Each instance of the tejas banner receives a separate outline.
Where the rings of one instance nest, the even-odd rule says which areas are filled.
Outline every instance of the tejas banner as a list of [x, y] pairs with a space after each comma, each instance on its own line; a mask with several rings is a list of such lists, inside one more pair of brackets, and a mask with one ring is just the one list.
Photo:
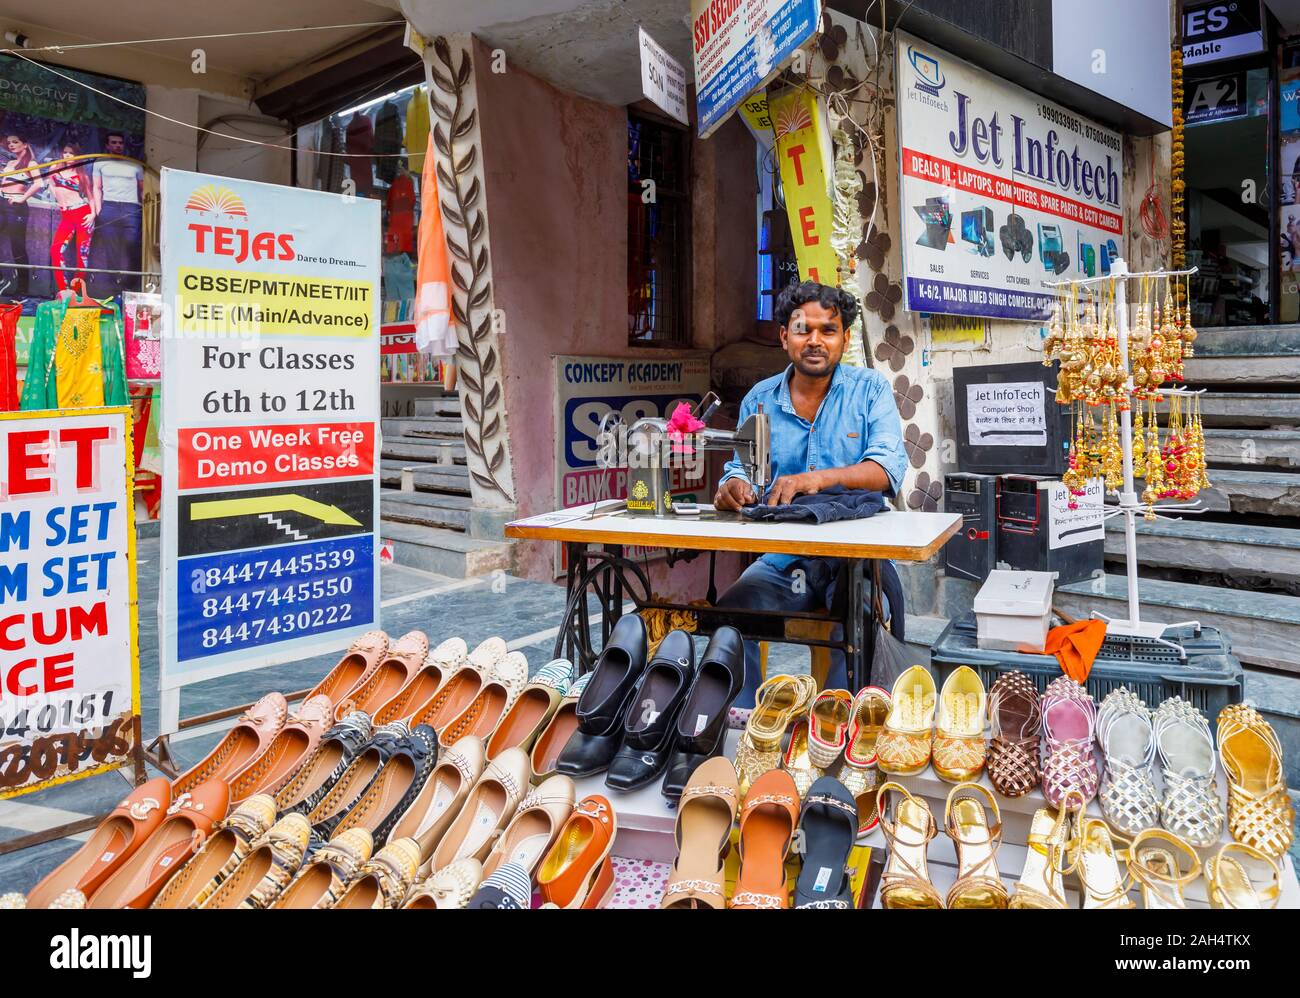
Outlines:
[[832, 146], [825, 113], [816, 94], [802, 88], [788, 88], [770, 96], [770, 113], [789, 226], [802, 279], [830, 284], [838, 283], [838, 260], [830, 238], [834, 220], [831, 183], [834, 167]]
[[372, 200], [164, 169], [162, 184], [163, 299], [170, 311], [163, 342], [163, 407], [164, 477], [160, 643], [162, 688], [169, 689], [217, 676], [311, 656], [343, 646], [378, 621], [378, 490], [380, 205]]
[[0, 657], [0, 799], [118, 768], [138, 749], [139, 683], [130, 414], [129, 408], [0, 413]]
[[912, 311], [1034, 321], [1047, 317], [1054, 296], [1044, 282], [1107, 275], [1123, 247], [1123, 159], [1121, 135], [909, 36], [898, 34], [896, 78], [906, 308]]
[[773, 79], [784, 61], [817, 31], [821, 8], [821, 0], [691, 0], [691, 13], [698, 128], [701, 137], [707, 137], [750, 95]]

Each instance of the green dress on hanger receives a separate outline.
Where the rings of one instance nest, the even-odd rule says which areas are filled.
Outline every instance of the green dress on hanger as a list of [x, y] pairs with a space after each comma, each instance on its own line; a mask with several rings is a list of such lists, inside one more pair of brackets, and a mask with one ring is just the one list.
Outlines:
[[[57, 299], [41, 304], [37, 310], [20, 408], [24, 410], [60, 409], [58, 377], [55, 362], [59, 336], [68, 308], [68, 301]], [[102, 373], [104, 406], [121, 406], [129, 403], [125, 371], [121, 313], [115, 301], [104, 303], [105, 312], [99, 318], [100, 368]]]

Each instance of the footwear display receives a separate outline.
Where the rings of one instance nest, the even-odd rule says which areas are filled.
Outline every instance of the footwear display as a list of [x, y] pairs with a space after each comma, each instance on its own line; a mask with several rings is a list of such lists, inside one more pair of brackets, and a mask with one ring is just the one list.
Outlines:
[[362, 710], [374, 716], [377, 708], [386, 704], [407, 684], [423, 664], [428, 653], [428, 639], [423, 631], [412, 630], [390, 644], [385, 655], [366, 679], [355, 686], [335, 707], [335, 719], [340, 720], [354, 710]]
[[934, 680], [929, 671], [921, 666], [912, 666], [903, 672], [895, 682], [891, 694], [891, 711], [877, 740], [878, 767], [881, 771], [893, 775], [911, 775], [924, 769], [930, 762], [933, 737], [933, 723], [936, 705], [936, 692]]
[[382, 724], [398, 720], [409, 720], [417, 710], [435, 696], [449, 678], [468, 664], [468, 649], [465, 641], [458, 636], [445, 640], [429, 652], [422, 664], [394, 697], [375, 708], [375, 723]]
[[881, 786], [878, 793], [879, 823], [885, 839], [888, 854], [881, 878], [879, 894], [882, 906], [887, 909], [940, 909], [944, 907], [943, 899], [931, 881], [928, 870], [927, 844], [937, 835], [937, 827], [927, 801], [914, 796], [900, 784], [891, 781]]
[[528, 870], [514, 863], [507, 863], [500, 866], [483, 880], [466, 906], [470, 909], [529, 909], [531, 905], [531, 882]]
[[1160, 797], [1156, 790], [1151, 771], [1157, 748], [1151, 713], [1140, 699], [1122, 685], [1110, 692], [1101, 703], [1097, 716], [1097, 740], [1103, 754], [1104, 766], [1098, 796], [1102, 811], [1111, 827], [1131, 837], [1158, 824], [1160, 812]]
[[331, 725], [332, 706], [328, 696], [318, 695], [304, 701], [296, 712], [290, 712], [284, 724], [262, 753], [230, 783], [231, 801], [237, 803], [255, 794], [275, 794], [289, 781], [315, 749], [321, 737]]
[[438, 729], [441, 745], [448, 746], [466, 735], [475, 735], [487, 741], [519, 696], [528, 679], [528, 661], [521, 652], [509, 652], [498, 660], [485, 675], [483, 683], [474, 699], [458, 714], [446, 721], [445, 725]]
[[1093, 818], [1085, 818], [1083, 807], [1079, 807], [1075, 839], [1072, 845], [1071, 869], [1075, 872], [1084, 890], [1083, 905], [1084, 909], [1105, 908], [1134, 908], [1136, 904], [1127, 896], [1131, 883], [1129, 870], [1120, 871], [1120, 850], [1116, 848], [1115, 837], [1104, 820]]
[[1055, 813], [1042, 807], [1034, 813], [1029, 830], [1025, 862], [1018, 882], [1009, 898], [1007, 907], [1011, 909], [1064, 909], [1068, 907], [1063, 878], [1070, 839], [1069, 807], [1060, 807]]
[[353, 828], [339, 834], [310, 854], [291, 881], [268, 907], [279, 909], [326, 909], [334, 907], [371, 857], [373, 850], [373, 840], [369, 832], [360, 828]]
[[615, 812], [607, 799], [598, 795], [591, 795], [580, 801], [559, 831], [552, 846], [541, 862], [536, 878], [543, 899], [559, 908], [578, 909], [603, 908], [614, 892], [613, 868], [609, 858], [617, 827]]
[[947, 909], [1002, 909], [1008, 906], [1008, 894], [999, 874], [997, 855], [1002, 829], [1001, 815], [995, 796], [978, 783], [966, 782], [954, 786], [948, 795], [945, 810], [945, 831], [954, 844], [958, 862], [957, 878], [944, 900]]
[[338, 909], [392, 909], [401, 907], [417, 874], [419, 865], [419, 848], [413, 840], [405, 838], [395, 838], [364, 864], [359, 872], [332, 907]]
[[477, 860], [468, 857], [457, 860], [431, 875], [413, 887], [402, 907], [410, 909], [463, 909], [469, 904], [483, 878], [483, 866]]
[[284, 816], [255, 843], [242, 861], [200, 906], [203, 910], [236, 909], [264, 909], [270, 906], [298, 872], [307, 850], [311, 829], [306, 817], [298, 813], [291, 813]]
[[1039, 785], [1041, 775], [1039, 765], [1039, 738], [1041, 726], [1040, 700], [1032, 680], [1019, 670], [1001, 674], [989, 690], [987, 705], [990, 733], [986, 762], [989, 779], [995, 790], [1004, 797], [1015, 798], [1029, 793]]
[[267, 694], [241, 715], [232, 728], [205, 759], [173, 781], [171, 791], [173, 800], [194, 789], [200, 784], [209, 780], [220, 780], [228, 784], [238, 779], [244, 770], [261, 756], [286, 722], [288, 715], [288, 706], [285, 697], [279, 691]]
[[1164, 788], [1160, 807], [1160, 823], [1168, 830], [1197, 848], [1208, 848], [1219, 841], [1223, 831], [1225, 818], [1216, 777], [1216, 755], [1213, 737], [1205, 716], [1185, 699], [1175, 696], [1162, 702], [1152, 716]]
[[935, 774], [949, 782], [959, 783], [977, 778], [985, 766], [986, 748], [983, 734], [986, 709], [986, 694], [978, 673], [966, 666], [960, 666], [947, 676], [939, 696], [936, 729], [931, 752]]
[[408, 737], [398, 739], [379, 772], [333, 829], [333, 835], [351, 828], [363, 828], [370, 833], [375, 843], [384, 844], [391, 830], [421, 793], [437, 760], [438, 752], [437, 734], [425, 724], [412, 729]]
[[355, 757], [373, 737], [371, 718], [363, 711], [354, 711], [326, 731], [311, 754], [290, 779], [274, 796], [277, 812], [292, 810], [308, 813], [341, 777]]
[[630, 700], [646, 666], [646, 633], [644, 621], [637, 613], [622, 616], [613, 629], [576, 707], [577, 728], [558, 755], [556, 771], [575, 778], [593, 775], [605, 770], [617, 753]]
[[[631, 791], [661, 778], [675, 741], [678, 715], [695, 677], [694, 643], [690, 633], [675, 629], [666, 635], [647, 665], [632, 693], [622, 724], [621, 739], [613, 758], [609, 760], [604, 784], [612, 790]], [[562, 753], [559, 768], [563, 773], [566, 754]]]
[[324, 840], [331, 838], [335, 829], [379, 774], [394, 751], [408, 747], [412, 729], [404, 722], [393, 722], [376, 729], [370, 741], [356, 753], [337, 778], [323, 786], [317, 794], [317, 802], [306, 814], [317, 836]]
[[555, 772], [560, 753], [578, 728], [577, 705], [592, 674], [586, 673], [575, 681], [535, 740], [529, 753], [532, 783], [537, 784]]
[[1085, 805], [1095, 797], [1100, 778], [1093, 750], [1096, 726], [1096, 707], [1090, 695], [1078, 683], [1066, 676], [1060, 676], [1049, 684], [1041, 699], [1043, 739], [1042, 790], [1047, 802], [1059, 808], [1069, 791], [1077, 791], [1077, 798]]
[[224, 821], [217, 825], [198, 851], [167, 883], [151, 904], [153, 908], [183, 909], [200, 907], [243, 861], [254, 845], [275, 824], [276, 814], [273, 799], [266, 795], [253, 795], [237, 806]]
[[877, 826], [878, 820], [876, 795], [880, 781], [876, 748], [877, 742], [892, 705], [890, 695], [881, 688], [869, 686], [860, 691], [852, 701], [843, 764], [837, 777], [854, 797], [859, 816], [858, 837], [864, 836]]
[[28, 892], [25, 906], [33, 908], [46, 908], [67, 891], [76, 890], [86, 897], [93, 895], [103, 883], [115, 874], [150, 837], [166, 817], [171, 802], [169, 781], [161, 776], [147, 782], [134, 790], [98, 825], [84, 844]]
[[1281, 857], [1290, 847], [1294, 837], [1295, 813], [1286, 785], [1281, 744], [1275, 731], [1257, 710], [1245, 704], [1234, 704], [1225, 708], [1218, 716], [1217, 733], [1219, 757], [1228, 780], [1227, 826], [1234, 841], [1250, 846], [1273, 859]]
[[410, 715], [412, 724], [427, 724], [441, 733], [446, 729], [449, 722], [468, 709], [478, 696], [502, 659], [507, 655], [506, 642], [498, 636], [482, 641], [466, 658], [462, 666], [449, 674], [433, 696], [417, 707]]
[[303, 698], [305, 702], [319, 696], [325, 696], [331, 701], [331, 711], [338, 705], [355, 689], [368, 680], [388, 652], [389, 646], [389, 636], [382, 631], [370, 631], [356, 639], [336, 666]]
[[528, 787], [528, 759], [522, 749], [508, 749], [487, 765], [481, 776], [469, 792], [459, 811], [436, 846], [428, 862], [434, 871], [460, 858], [469, 857], [482, 861], [486, 859], [498, 834], [513, 816]]
[[221, 779], [211, 779], [173, 798], [165, 817], [131, 855], [86, 901], [89, 908], [147, 908], [170, 878], [191, 858], [199, 844], [209, 835], [214, 825], [225, 818], [229, 803], [229, 788]]
[[467, 736], [442, 752], [420, 792], [401, 816], [391, 833], [393, 838], [404, 837], [416, 840], [420, 847], [424, 865], [428, 862], [434, 849], [482, 774], [485, 764], [485, 752], [482, 740], [474, 736]]
[[496, 727], [486, 745], [486, 752], [489, 759], [510, 747], [519, 747], [529, 752], [568, 693], [572, 682], [573, 666], [567, 659], [555, 659], [541, 667], [527, 684]]
[[737, 745], [735, 762], [742, 798], [750, 786], [765, 773], [779, 767], [782, 762], [782, 741], [789, 727], [807, 711], [817, 691], [815, 679], [809, 675], [776, 675], [764, 681], [756, 691], [755, 706], [750, 713]]
[[802, 843], [801, 869], [795, 885], [793, 904], [794, 909], [852, 909], [856, 907], [847, 866], [858, 833], [859, 815], [853, 796], [838, 779], [823, 776], [814, 783], [804, 798], [798, 826]]
[[531, 876], [554, 840], [560, 828], [572, 813], [575, 803], [575, 785], [569, 777], [557, 774], [529, 791], [519, 803], [513, 816], [497, 840], [483, 865], [483, 875], [490, 875], [503, 865], [515, 865]]
[[733, 765], [726, 757], [717, 756], [709, 759], [696, 768], [680, 795], [675, 826], [675, 837], [678, 853], [667, 880], [660, 906], [665, 909], [680, 908], [725, 908], [724, 863], [739, 803], [738, 779]]
[[729, 906], [734, 909], [784, 909], [789, 907], [785, 863], [799, 822], [800, 801], [794, 779], [785, 770], [770, 770], [755, 780], [745, 795], [739, 814], [739, 839], [740, 869]]
[[1280, 875], [1278, 863], [1275, 858], [1252, 846], [1238, 842], [1224, 843], [1215, 856], [1205, 861], [1206, 877], [1209, 887], [1208, 895], [1211, 907], [1222, 909], [1269, 909], [1277, 907], [1280, 896]]
[[1199, 856], [1191, 845], [1176, 835], [1162, 829], [1150, 828], [1138, 834], [1130, 844], [1128, 868], [1134, 882], [1140, 884], [1144, 909], [1184, 909], [1188, 907], [1183, 890], [1200, 876], [1202, 866]]
[[742, 637], [734, 627], [723, 625], [715, 631], [699, 661], [691, 686], [677, 718], [675, 736], [663, 779], [662, 792], [669, 801], [677, 801], [698, 766], [722, 751], [730, 708], [744, 684], [744, 650]]

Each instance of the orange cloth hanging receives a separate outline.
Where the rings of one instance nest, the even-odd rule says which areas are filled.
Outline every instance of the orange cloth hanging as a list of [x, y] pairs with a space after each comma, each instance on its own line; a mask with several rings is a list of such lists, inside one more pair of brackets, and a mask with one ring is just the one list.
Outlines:
[[419, 352], [440, 357], [453, 357], [457, 348], [457, 332], [451, 316], [451, 274], [439, 196], [435, 158], [430, 138], [421, 179], [421, 215], [419, 224], [415, 316], [415, 342]]
[[1106, 635], [1106, 624], [1104, 620], [1090, 619], [1052, 628], [1048, 633], [1045, 644], [1045, 651], [1056, 656], [1064, 673], [1081, 685], [1085, 682]]

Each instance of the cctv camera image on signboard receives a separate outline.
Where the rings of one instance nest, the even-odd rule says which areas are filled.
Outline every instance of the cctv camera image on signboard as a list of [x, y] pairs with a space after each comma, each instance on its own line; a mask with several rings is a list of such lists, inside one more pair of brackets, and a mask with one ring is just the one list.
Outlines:
[[1121, 135], [912, 37], [899, 34], [897, 80], [906, 303], [912, 311], [1030, 320], [1046, 318], [1054, 296], [1047, 282], [1109, 275], [1123, 241], [1123, 165]]

